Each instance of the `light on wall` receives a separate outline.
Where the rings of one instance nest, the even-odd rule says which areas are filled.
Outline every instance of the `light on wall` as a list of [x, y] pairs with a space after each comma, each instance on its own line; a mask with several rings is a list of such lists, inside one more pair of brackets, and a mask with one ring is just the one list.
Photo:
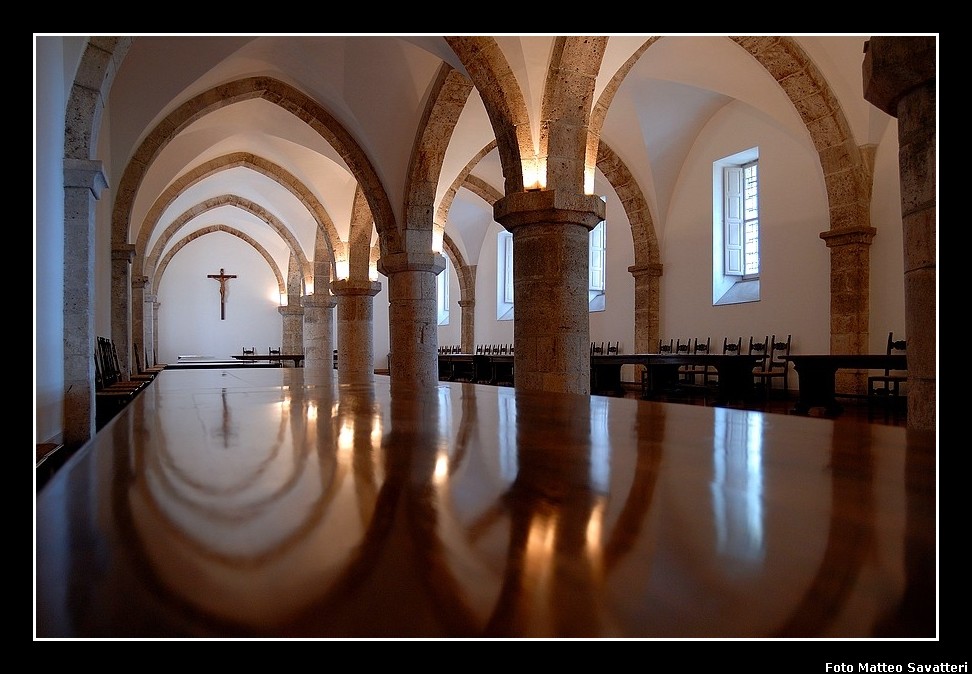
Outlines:
[[288, 304], [288, 297], [286, 292], [279, 292], [279, 306], [287, 306]]
[[595, 166], [593, 166], [585, 166], [584, 177], [584, 195], [594, 195]]
[[369, 262], [369, 280], [373, 282], [378, 280], [379, 274], [377, 266], [377, 260], [373, 260]]
[[523, 184], [526, 191], [544, 189], [546, 186], [546, 157], [536, 157], [522, 159]]
[[337, 259], [335, 263], [335, 271], [336, 275], [339, 280], [346, 280], [349, 276], [349, 261], [346, 259]]

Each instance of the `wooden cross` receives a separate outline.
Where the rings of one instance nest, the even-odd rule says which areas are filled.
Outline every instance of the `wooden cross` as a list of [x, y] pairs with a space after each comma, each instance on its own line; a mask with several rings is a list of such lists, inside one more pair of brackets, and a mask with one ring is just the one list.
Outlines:
[[221, 301], [220, 308], [221, 320], [225, 320], [225, 303], [226, 283], [228, 279], [234, 278], [238, 275], [229, 275], [225, 274], [225, 270], [221, 267], [219, 275], [207, 275], [207, 277], [217, 280], [220, 285], [220, 291]]

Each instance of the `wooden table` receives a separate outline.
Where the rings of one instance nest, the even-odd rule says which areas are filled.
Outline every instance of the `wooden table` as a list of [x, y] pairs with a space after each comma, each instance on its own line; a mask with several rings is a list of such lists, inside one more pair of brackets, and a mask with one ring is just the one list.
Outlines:
[[439, 379], [450, 381], [463, 381], [499, 385], [513, 385], [514, 354], [462, 354], [438, 354]]
[[302, 354], [246, 354], [244, 355], [233, 355], [233, 358], [240, 361], [268, 361], [273, 362], [292, 361], [295, 367], [301, 367], [305, 356]]
[[591, 393], [620, 396], [624, 394], [620, 372], [623, 365], [642, 365], [648, 368], [652, 384], [649, 388], [649, 396], [660, 387], [661, 383], [671, 381], [677, 372], [678, 367], [685, 365], [714, 367], [718, 374], [716, 404], [727, 404], [734, 401], [745, 401], [751, 399], [753, 392], [753, 370], [762, 361], [760, 356], [720, 354], [613, 354], [611, 355], [591, 355]]
[[936, 434], [883, 425], [595, 396], [520, 391], [507, 387], [441, 382], [430, 390], [392, 389], [388, 377], [376, 376], [373, 384], [339, 386], [331, 368], [167, 370], [53, 475], [35, 499], [35, 636], [39, 638], [873, 638], [932, 638], [937, 632]]
[[835, 395], [835, 381], [836, 373], [839, 369], [880, 370], [887, 368], [895, 370], [907, 370], [906, 354], [809, 354], [789, 356], [785, 359], [792, 363], [799, 379], [799, 396], [793, 412], [805, 415], [811, 408], [822, 407], [828, 416], [838, 416], [844, 408], [837, 402]]

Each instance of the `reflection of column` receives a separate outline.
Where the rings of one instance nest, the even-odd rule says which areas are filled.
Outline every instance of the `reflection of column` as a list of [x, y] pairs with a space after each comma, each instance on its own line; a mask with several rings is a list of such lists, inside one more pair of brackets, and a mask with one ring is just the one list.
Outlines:
[[899, 158], [904, 257], [905, 316], [908, 360], [908, 428], [930, 430], [937, 428], [937, 332], [931, 328], [937, 324], [937, 249], [936, 245], [937, 211], [936, 191], [937, 92], [936, 88], [937, 38], [933, 36], [887, 36], [870, 38], [866, 45], [863, 72], [865, 99], [898, 120]]
[[510, 194], [494, 204], [494, 219], [513, 234], [514, 312], [514, 339], [516, 354], [514, 379], [516, 388], [588, 394], [590, 389], [588, 291], [589, 287], [589, 231], [604, 219], [605, 203], [599, 196], [545, 190]]
[[[303, 308], [298, 304], [290, 304], [278, 307], [278, 311], [282, 317], [282, 354], [297, 354], [302, 353], [303, 345]], [[289, 367], [295, 364], [291, 361], [283, 361], [280, 366]]]
[[329, 293], [320, 294], [316, 293], [302, 297], [303, 315], [304, 367], [310, 369], [317, 368], [329, 373], [333, 372], [332, 365], [333, 339], [331, 318], [336, 301]]
[[[517, 476], [510, 490], [510, 541], [502, 589], [483, 636], [504, 637], [538, 634], [569, 638], [602, 634], [609, 627], [601, 624], [596, 597], [602, 593], [601, 579], [591, 562], [601, 563], [600, 539], [595, 543], [596, 549], [589, 548], [588, 528], [599, 497], [592, 482], [591, 398], [572, 396], [547, 397], [518, 391], [516, 395], [516, 414]], [[559, 429], [555, 448], [549, 441], [551, 428]], [[531, 608], [540, 609], [539, 614], [530, 613]]]
[[374, 370], [373, 321], [373, 298], [380, 291], [381, 285], [376, 281], [354, 281], [350, 279], [332, 280], [332, 292], [336, 298], [337, 306], [338, 358], [338, 382], [343, 383], [365, 383], [373, 381]]
[[435, 388], [438, 384], [437, 297], [435, 276], [445, 268], [445, 257], [430, 251], [426, 253], [401, 253], [381, 256], [378, 269], [388, 277], [390, 351], [391, 349], [390, 380], [391, 388]]

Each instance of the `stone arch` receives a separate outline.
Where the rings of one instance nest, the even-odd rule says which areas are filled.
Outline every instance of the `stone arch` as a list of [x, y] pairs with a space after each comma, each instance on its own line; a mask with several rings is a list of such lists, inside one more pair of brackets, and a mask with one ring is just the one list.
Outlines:
[[[456, 124], [472, 89], [472, 84], [460, 73], [444, 63], [437, 73], [430, 97], [419, 125], [420, 135], [417, 139], [408, 168], [406, 189], [405, 220], [403, 226], [409, 229], [428, 229], [431, 237], [434, 227], [434, 208], [437, 188], [443, 160]], [[391, 247], [380, 240], [383, 253], [423, 252]], [[399, 242], [403, 243], [407, 240], [403, 236]]]
[[190, 243], [204, 236], [218, 232], [223, 232], [239, 238], [256, 250], [267, 262], [277, 280], [279, 293], [283, 294], [287, 293], [287, 284], [281, 271], [275, 260], [261, 244], [240, 230], [223, 224], [217, 224], [197, 230], [178, 240], [159, 260], [155, 269], [154, 278], [157, 288], [169, 263], [178, 251]]
[[94, 252], [93, 243], [96, 239], [95, 205], [107, 183], [101, 162], [96, 157], [104, 105], [120, 65], [132, 43], [132, 37], [90, 37], [83, 51], [68, 98], [65, 114], [64, 177], [64, 249], [73, 253], [65, 258], [62, 282], [65, 289], [71, 289], [72, 301], [65, 302], [63, 314], [64, 381], [63, 430], [64, 444], [78, 447], [93, 435], [95, 427], [95, 373], [94, 366], [95, 336], [91, 317], [94, 313], [93, 296], [95, 285]]
[[630, 225], [634, 250], [635, 264], [628, 269], [635, 281], [635, 314], [634, 318], [635, 338], [635, 347], [639, 352], [646, 353], [652, 351], [659, 337], [660, 299], [659, 279], [662, 273], [662, 266], [657, 238], [647, 201], [640, 187], [625, 163], [603, 141], [599, 143], [597, 167], [618, 195]]
[[125, 280], [129, 273], [128, 264], [132, 250], [128, 240], [129, 224], [135, 196], [148, 168], [166, 145], [190, 124], [211, 112], [238, 102], [260, 98], [279, 106], [307, 124], [336, 150], [364, 190], [375, 219], [376, 228], [394, 240], [399, 236], [389, 201], [377, 174], [363, 150], [343, 127], [317, 102], [294, 87], [273, 78], [258, 76], [238, 80], [215, 87], [192, 98], [176, 108], [153, 128], [135, 151], [122, 176], [112, 214], [111, 228], [112, 250], [112, 335], [118, 344], [126, 345], [119, 356], [125, 359], [122, 368], [128, 367], [129, 325], [132, 313]]
[[573, 36], [555, 38], [542, 101], [539, 157], [546, 168], [546, 189], [573, 194], [584, 194], [589, 129], [596, 81], [608, 37]]
[[[148, 284], [153, 287], [158, 277], [157, 264], [166, 245], [187, 222], [203, 213], [224, 206], [234, 206], [255, 215], [264, 221], [285, 240], [292, 255], [296, 256], [299, 262], [305, 284], [313, 281], [313, 268], [292, 232], [280, 220], [257, 204], [240, 196], [231, 194], [217, 196], [195, 205], [174, 219], [158, 238], [149, 254], [145, 257]], [[221, 227], [225, 231], [239, 232], [235, 228]], [[254, 241], [241, 233], [236, 234], [249, 241]], [[204, 231], [209, 228], [203, 228], [197, 231]]]
[[506, 195], [524, 191], [522, 158], [524, 154], [532, 158], [534, 149], [528, 110], [517, 80], [495, 39], [488, 36], [456, 37], [446, 36], [446, 40], [468, 73], [480, 95], [493, 128], [505, 180], [504, 191]]
[[112, 243], [119, 245], [127, 243], [130, 216], [135, 196], [148, 168], [164, 147], [185, 128], [208, 113], [238, 102], [259, 98], [279, 106], [310, 126], [338, 152], [354, 176], [363, 187], [380, 233], [395, 231], [395, 220], [385, 192], [375, 170], [361, 148], [345, 129], [318, 103], [294, 87], [270, 77], [250, 77], [217, 86], [190, 99], [168, 114], [147, 136], [136, 150], [122, 177], [112, 216]]
[[348, 278], [363, 281], [370, 277], [371, 243], [374, 222], [365, 196], [360, 188], [355, 191], [352, 209], [347, 248]]
[[148, 241], [167, 207], [190, 187], [219, 172], [241, 167], [251, 169], [271, 179], [289, 191], [306, 208], [325, 235], [325, 241], [331, 245], [330, 261], [333, 266], [333, 250], [340, 242], [339, 234], [324, 206], [302, 181], [282, 167], [261, 157], [245, 152], [226, 154], [208, 161], [174, 180], [155, 201], [144, 218], [135, 238], [135, 256], [133, 260], [133, 275], [142, 274], [142, 266]]

